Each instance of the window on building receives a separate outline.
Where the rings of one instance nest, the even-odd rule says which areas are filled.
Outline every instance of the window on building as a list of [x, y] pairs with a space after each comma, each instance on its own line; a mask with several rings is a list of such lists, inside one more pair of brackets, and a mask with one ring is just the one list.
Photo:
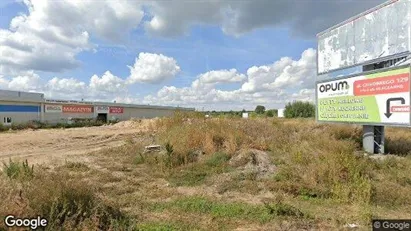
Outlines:
[[5, 123], [3, 124], [8, 124], [12, 123], [12, 118], [10, 117], [4, 117], [3, 121]]

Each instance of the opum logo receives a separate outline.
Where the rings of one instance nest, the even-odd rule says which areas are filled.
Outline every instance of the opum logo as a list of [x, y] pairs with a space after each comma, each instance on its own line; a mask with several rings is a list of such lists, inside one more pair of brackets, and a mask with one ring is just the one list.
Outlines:
[[321, 93], [330, 91], [337, 91], [349, 89], [349, 85], [348, 85], [347, 81], [341, 81], [339, 82], [329, 83], [320, 85], [319, 90]]

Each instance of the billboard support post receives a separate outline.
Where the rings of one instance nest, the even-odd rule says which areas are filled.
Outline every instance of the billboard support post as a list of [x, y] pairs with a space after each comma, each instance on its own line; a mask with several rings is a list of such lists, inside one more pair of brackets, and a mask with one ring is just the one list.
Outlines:
[[368, 153], [375, 154], [384, 154], [384, 147], [385, 137], [384, 126], [363, 125], [363, 150]]
[[375, 145], [375, 149], [374, 153], [384, 154], [385, 152], [384, 148], [385, 138], [385, 127], [383, 126], [375, 126], [374, 129]]
[[362, 138], [363, 144], [363, 150], [368, 153], [374, 153], [374, 126], [370, 125], [363, 125], [363, 134]]
[[[385, 131], [384, 126], [363, 125], [363, 150], [368, 153], [375, 154], [379, 153], [380, 154], [384, 154], [384, 142], [385, 138], [384, 129]], [[376, 69], [374, 64], [369, 64], [371, 65], [366, 65], [362, 67], [364, 73], [364, 71], [368, 71], [375, 70]]]

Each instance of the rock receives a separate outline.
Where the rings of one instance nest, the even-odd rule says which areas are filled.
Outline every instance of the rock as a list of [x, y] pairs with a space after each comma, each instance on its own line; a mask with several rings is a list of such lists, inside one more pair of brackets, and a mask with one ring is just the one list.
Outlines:
[[254, 149], [249, 149], [247, 150], [241, 150], [229, 160], [229, 165], [236, 168], [240, 171], [245, 172], [255, 172], [259, 178], [267, 177], [273, 174], [277, 167], [273, 164], [271, 162], [269, 154], [266, 152]]
[[161, 149], [161, 145], [148, 145], [150, 146], [145, 146], [145, 152], [149, 152], [154, 151], [159, 152]]
[[343, 228], [357, 228], [360, 226], [356, 224], [348, 224], [343, 226], [345, 227]]

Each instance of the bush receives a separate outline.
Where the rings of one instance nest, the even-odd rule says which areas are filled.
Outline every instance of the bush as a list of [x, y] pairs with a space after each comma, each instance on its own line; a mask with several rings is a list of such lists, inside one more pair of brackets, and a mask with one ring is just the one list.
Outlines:
[[5, 127], [1, 122], [0, 124], [0, 132], [5, 131], [7, 131], [9, 129], [6, 125]]
[[292, 103], [288, 103], [285, 108], [284, 115], [287, 118], [297, 118], [299, 117], [304, 118], [315, 117], [315, 105], [311, 103], [307, 102], [296, 101]]
[[18, 178], [23, 179], [32, 178], [33, 176], [34, 171], [34, 167], [33, 165], [30, 167], [27, 160], [21, 163], [19, 162], [13, 162], [10, 158], [8, 166], [7, 164], [3, 162], [3, 171], [6, 175], [8, 177], [11, 179], [16, 179]]
[[267, 110], [266, 112], [266, 116], [269, 117], [273, 117], [278, 115], [278, 111], [274, 109], [270, 109], [272, 110]]

